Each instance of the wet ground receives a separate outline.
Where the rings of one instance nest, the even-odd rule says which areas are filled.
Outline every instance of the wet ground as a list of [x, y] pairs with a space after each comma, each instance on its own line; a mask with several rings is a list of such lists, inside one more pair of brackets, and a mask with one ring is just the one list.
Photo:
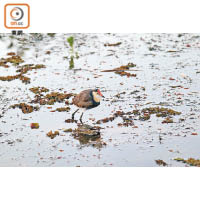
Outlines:
[[[187, 164], [173, 159], [180, 158], [186, 159], [191, 158], [199, 159], [200, 153], [200, 86], [199, 82], [200, 74], [200, 34], [25, 34], [21, 36], [12, 36], [8, 34], [0, 34], [0, 56], [1, 60], [0, 73], [0, 166], [190, 166]], [[79, 122], [69, 120], [76, 107], [71, 104], [73, 96], [85, 89], [98, 87], [105, 97], [99, 106], [86, 112], [83, 117], [84, 124], [88, 132], [91, 127], [96, 127], [99, 134], [89, 135], [79, 135], [81, 126]], [[29, 89], [42, 86], [47, 89], [37, 94]], [[74, 39], [73, 50], [67, 40], [71, 35]], [[72, 94], [57, 100], [56, 92], [63, 95]], [[76, 113], [75, 120], [79, 119], [81, 113]], [[67, 108], [59, 113], [59, 108]], [[9, 81], [3, 80], [11, 76]], [[22, 103], [29, 106], [22, 107]]]

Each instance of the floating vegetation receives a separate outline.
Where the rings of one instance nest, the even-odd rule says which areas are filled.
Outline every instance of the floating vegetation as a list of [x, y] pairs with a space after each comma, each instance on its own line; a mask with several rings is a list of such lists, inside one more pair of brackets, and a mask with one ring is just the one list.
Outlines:
[[124, 117], [126, 116], [122, 117], [123, 121], [123, 123], [118, 123], [118, 126], [123, 126], [127, 127], [130, 126], [134, 126], [134, 121], [131, 116], [129, 117]]
[[149, 51], [155, 51], [158, 50], [154, 47], [149, 47]]
[[110, 72], [123, 71], [128, 70], [133, 67], [136, 67], [136, 64], [131, 63], [127, 63], [129, 64], [121, 66], [120, 67], [109, 70], [104, 70], [100, 72]]
[[119, 42], [115, 43], [111, 43], [113, 44], [109, 43], [104, 44], [105, 47], [110, 46], [108, 47], [113, 46], [118, 46], [122, 44], [122, 42]]
[[39, 127], [39, 123], [31, 123], [30, 125], [31, 129], [38, 129]]
[[190, 158], [186, 160], [182, 158], [176, 158], [173, 160], [179, 161], [177, 162], [182, 162], [190, 165], [191, 166], [195, 166], [200, 167], [200, 160], [198, 159]]
[[0, 77], [0, 80], [3, 81], [11, 81], [19, 78], [19, 75], [16, 75], [12, 76], [4, 76]]
[[168, 117], [166, 118], [161, 122], [164, 123], [173, 123], [173, 119]]
[[191, 135], [195, 135], [195, 136], [199, 134], [194, 132], [192, 133], [191, 134]]
[[175, 85], [177, 86], [170, 86], [168, 87], [175, 88], [183, 88], [183, 86], [179, 85]]
[[29, 71], [34, 70], [32, 69], [37, 69], [46, 68], [45, 65], [41, 64], [38, 64], [34, 66], [33, 64], [27, 64], [19, 67], [21, 68], [15, 71], [17, 72], [21, 72], [19, 73], [24, 74], [28, 72]]
[[34, 107], [25, 103], [21, 103], [19, 104], [15, 104], [10, 107], [14, 109], [17, 108], [21, 109], [24, 114], [30, 113], [34, 111], [38, 111], [39, 109], [39, 107]]
[[172, 120], [171, 116], [180, 115], [181, 113], [182, 112], [178, 112], [171, 109], [160, 107], [152, 107], [143, 109], [142, 110], [140, 114], [139, 119], [140, 120], [144, 121], [150, 119], [150, 117], [152, 114], [156, 114], [157, 117], [166, 117], [166, 119], [161, 122], [164, 123], [173, 123], [173, 118]]
[[70, 111], [70, 107], [63, 107], [59, 108], [55, 109], [57, 110], [50, 111], [53, 112], [57, 111], [60, 112], [69, 112]]
[[140, 115], [140, 111], [138, 110], [133, 110], [132, 113], [136, 116]]
[[123, 123], [118, 123], [118, 126], [130, 126], [134, 125], [133, 118], [133, 116], [131, 115], [138, 116], [139, 116], [138, 120], [144, 121], [149, 120], [151, 116], [151, 114], [156, 114], [157, 117], [168, 117], [161, 123], [173, 123], [173, 119], [170, 117], [175, 115], [179, 115], [182, 113], [173, 110], [171, 109], [156, 107], [152, 107], [148, 108], [142, 109], [142, 111], [137, 110], [133, 110], [129, 112], [118, 111], [114, 113], [114, 115], [110, 117], [107, 117], [96, 122], [97, 124], [106, 123], [114, 120], [115, 118], [120, 117], [123, 119]]
[[142, 110], [143, 113], [156, 114], [157, 117], [163, 117], [172, 116], [179, 115], [182, 113], [180, 112], [175, 111], [172, 109], [165, 108], [159, 107], [149, 107], [151, 108], [146, 108]]
[[111, 121], [111, 122], [116, 118], [120, 116], [121, 117], [123, 117], [125, 115], [131, 114], [131, 112], [128, 112], [126, 113], [122, 111], [119, 111], [115, 112], [113, 116], [109, 117], [99, 120], [96, 122], [97, 124], [106, 123]]
[[64, 132], [72, 132], [74, 130], [70, 128], [69, 129], [65, 129]]
[[59, 135], [59, 131], [54, 131], [56, 132], [49, 131], [46, 135], [52, 139], [53, 139], [57, 136]]
[[49, 89], [48, 89], [44, 87], [32, 87], [34, 88], [30, 88], [29, 90], [34, 93], [36, 94], [40, 94], [44, 92], [44, 93], [49, 92]]
[[116, 118], [113, 116], [111, 117], [109, 117], [99, 120], [96, 122], [97, 124], [106, 123], [110, 121], [112, 121]]
[[123, 76], [131, 77], [135, 77], [138, 75], [134, 74], [132, 74], [124, 71], [130, 70], [130, 68], [135, 67], [136, 67], [136, 65], [132, 63], [128, 63], [127, 65], [120, 66], [120, 67], [109, 70], [104, 70], [100, 72], [115, 72], [115, 73], [120, 75]]
[[8, 63], [12, 63], [14, 65], [19, 65], [19, 64], [24, 62], [24, 61], [20, 56], [16, 55], [14, 55], [16, 54], [12, 52], [8, 54], [7, 55], [11, 54], [10, 55], [10, 57], [6, 58], [1, 58], [0, 61], [0, 65], [4, 64], [2, 65], [4, 65]]
[[0, 66], [5, 68], [9, 68], [9, 65], [6, 64], [6, 62], [0, 61]]
[[132, 74], [127, 72], [122, 71], [121, 73], [121, 71], [118, 71], [114, 73], [121, 75], [122, 76], [132, 77], [136, 77], [137, 75], [136, 74]]
[[7, 57], [6, 61], [15, 65], [19, 65], [19, 64], [24, 62], [24, 60], [19, 56], [12, 56], [8, 58]]
[[46, 95], [45, 97], [49, 100], [54, 100], [56, 102], [62, 102], [66, 99], [68, 99], [73, 96], [75, 95], [71, 93], [68, 94], [56, 92], [51, 92], [51, 93]]
[[16, 54], [14, 52], [10, 52], [8, 53], [6, 54], [10, 56], [15, 56]]
[[30, 83], [30, 78], [26, 77], [27, 76], [20, 75], [19, 78], [22, 82], [27, 84]]
[[[29, 71], [34, 69], [38, 69], [45, 68], [45, 66], [41, 64], [38, 64], [34, 66], [34, 64], [25, 64], [27, 65], [19, 66], [17, 67], [19, 68], [15, 71], [20, 74], [9, 76], [1, 76], [0, 79], [2, 81], [12, 81], [16, 79], [18, 79], [22, 81], [22, 82], [26, 84], [30, 83], [30, 78], [29, 78], [23, 75], [25, 74]], [[20, 56], [15, 55], [15, 53], [13, 52], [9, 53], [8, 54], [8, 55], [12, 55], [11, 57], [4, 59], [6, 58], [2, 58], [0, 61], [0, 65], [6, 68], [10, 67], [6, 64], [8, 63], [11, 63], [15, 65], [18, 65], [23, 62], [25, 61], [23, 60], [22, 60]]]
[[126, 94], [126, 92], [123, 92], [119, 93], [113, 96], [115, 97], [120, 98], [122, 94]]
[[47, 96], [36, 95], [34, 100], [31, 101], [31, 103], [39, 103], [41, 105], [55, 105], [53, 104], [57, 102], [61, 103], [65, 101], [64, 100], [68, 99], [73, 96], [75, 95], [71, 93], [68, 94], [66, 93], [52, 92], [46, 95]]
[[155, 160], [156, 164], [160, 166], [168, 166], [168, 164], [162, 160], [158, 159], [160, 160]]
[[51, 51], [46, 51], [45, 54], [50, 55], [51, 53]]
[[151, 119], [150, 118], [150, 114], [148, 114], [144, 113], [143, 115], [139, 116], [139, 120], [144, 121]]
[[30, 78], [27, 77], [20, 74], [19, 75], [9, 76], [4, 76], [0, 77], [0, 80], [3, 81], [12, 81], [16, 79], [18, 79], [22, 81], [22, 82], [27, 84], [30, 83]]

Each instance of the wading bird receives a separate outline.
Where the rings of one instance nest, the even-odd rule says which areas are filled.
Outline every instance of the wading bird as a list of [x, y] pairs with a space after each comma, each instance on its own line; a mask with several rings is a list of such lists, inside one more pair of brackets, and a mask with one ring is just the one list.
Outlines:
[[86, 110], [94, 108], [100, 105], [100, 101], [103, 96], [99, 89], [88, 89], [83, 91], [73, 98], [72, 103], [78, 107], [80, 107], [72, 114], [72, 118], [74, 121], [74, 116], [75, 114], [80, 108], [84, 110], [83, 111], [80, 117], [80, 122], [83, 123], [82, 120], [83, 115]]

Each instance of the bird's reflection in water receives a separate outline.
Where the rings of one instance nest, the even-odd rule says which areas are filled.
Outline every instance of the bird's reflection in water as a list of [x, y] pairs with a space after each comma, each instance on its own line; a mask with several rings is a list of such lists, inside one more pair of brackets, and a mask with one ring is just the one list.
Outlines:
[[79, 140], [80, 144], [80, 148], [87, 147], [85, 146], [90, 146], [94, 147], [98, 149], [100, 149], [106, 146], [106, 143], [102, 140], [100, 132], [100, 127], [95, 127], [97, 126], [92, 127], [92, 126], [85, 124], [81, 124], [83, 125], [78, 125], [78, 128], [74, 130], [73, 135], [74, 138], [78, 140]]

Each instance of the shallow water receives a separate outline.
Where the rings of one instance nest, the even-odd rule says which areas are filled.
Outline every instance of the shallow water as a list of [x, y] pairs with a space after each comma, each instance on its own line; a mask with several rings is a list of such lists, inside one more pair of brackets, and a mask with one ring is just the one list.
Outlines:
[[[29, 71], [26, 76], [32, 79], [30, 84], [24, 84], [18, 79], [8, 82], [0, 81], [0, 97], [1, 101], [0, 110], [0, 154], [0, 166], [158, 166], [154, 160], [162, 159], [170, 166], [187, 166], [173, 159], [179, 157], [186, 159], [192, 157], [198, 159], [200, 154], [200, 122], [200, 97], [199, 93], [200, 89], [199, 81], [200, 71], [200, 34], [74, 34], [57, 34], [52, 37], [46, 34], [28, 34], [14, 37], [8, 34], [1, 34], [0, 45], [0, 58], [6, 58], [7, 53], [14, 52], [21, 56], [25, 63], [21, 64], [44, 64], [47, 68]], [[76, 106], [70, 105], [70, 112], [49, 112], [55, 108], [63, 107], [65, 103], [57, 103], [48, 110], [49, 105], [40, 106], [40, 110], [24, 115], [19, 108], [12, 109], [8, 106], [18, 103], [29, 103], [34, 97], [33, 93], [28, 89], [39, 86], [45, 87], [52, 91], [72, 93], [78, 93], [85, 89], [99, 87], [106, 98], [102, 101], [100, 106], [85, 113], [83, 119], [85, 124], [96, 125], [97, 120], [112, 116], [115, 111], [122, 110], [127, 112], [132, 110], [158, 106], [173, 109], [181, 113], [181, 115], [173, 116], [174, 123], [162, 124], [164, 118], [151, 115], [150, 120], [142, 121], [134, 117], [134, 126], [122, 127], [117, 126], [123, 120], [119, 117], [111, 122], [100, 124], [102, 137], [95, 141], [80, 141], [73, 137], [71, 133], [64, 133], [64, 129], [77, 127], [77, 123], [65, 123], [65, 120], [70, 118]], [[136, 73], [136, 77], [121, 76], [112, 72], [100, 72], [118, 67], [132, 63], [137, 64], [130, 73]], [[69, 69], [70, 49], [66, 39], [72, 35], [75, 39], [74, 51], [78, 53], [79, 57], [74, 59], [75, 69]], [[16, 75], [16, 67], [10, 64], [8, 68], [0, 67], [0, 76]], [[53, 139], [45, 136], [50, 130], [54, 131], [58, 130], [61, 134]], [[34, 122], [40, 123], [40, 128], [32, 130], [29, 125]], [[104, 46], [104, 44], [122, 42], [117, 46]], [[80, 113], [76, 113], [75, 118], [79, 119]], [[45, 53], [50, 50], [50, 54]]]

